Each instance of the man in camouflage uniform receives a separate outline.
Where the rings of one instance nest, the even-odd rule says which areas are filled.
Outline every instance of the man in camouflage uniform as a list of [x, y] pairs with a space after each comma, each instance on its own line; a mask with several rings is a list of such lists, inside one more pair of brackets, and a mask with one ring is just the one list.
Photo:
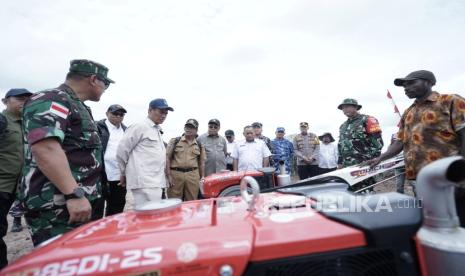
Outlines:
[[310, 125], [306, 122], [300, 122], [300, 133], [294, 137], [293, 142], [295, 156], [297, 157], [297, 164], [298, 174], [300, 179], [304, 179], [318, 175], [318, 168], [319, 160], [318, 162], [319, 148], [319, 140], [317, 135], [308, 131]]
[[70, 68], [65, 83], [56, 88], [39, 92], [32, 96], [26, 104], [23, 113], [23, 128], [26, 141], [25, 152], [25, 164], [20, 192], [20, 196], [26, 207], [25, 218], [32, 231], [32, 241], [35, 246], [57, 235], [64, 233], [77, 227], [91, 218], [92, 205], [100, 195], [100, 176], [102, 164], [102, 145], [89, 107], [83, 103], [88, 100], [98, 102], [103, 93], [113, 81], [107, 77], [108, 68], [100, 64], [89, 60], [72, 60]]
[[348, 99], [344, 100], [338, 107], [348, 118], [340, 127], [340, 133], [338, 147], [339, 156], [338, 163], [338, 168], [346, 167], [358, 164], [376, 157], [380, 155], [383, 144], [381, 133], [381, 129], [376, 118], [368, 115], [365, 115], [358, 113], [362, 106], [354, 99]]

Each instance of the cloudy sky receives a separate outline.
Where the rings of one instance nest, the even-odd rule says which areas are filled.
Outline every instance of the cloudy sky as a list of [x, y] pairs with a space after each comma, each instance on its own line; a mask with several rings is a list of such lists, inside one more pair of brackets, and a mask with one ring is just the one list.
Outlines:
[[0, 98], [12, 87], [23, 87], [35, 91], [58, 86], [63, 81], [71, 59], [84, 58], [95, 60], [110, 67], [109, 76], [117, 82], [109, 88], [98, 103], [90, 102], [96, 119], [103, 118], [107, 107], [115, 102], [121, 104], [129, 111], [125, 119], [128, 124], [141, 120], [146, 116], [148, 102], [155, 98], [166, 98], [175, 111], [170, 113], [163, 126], [166, 139], [181, 134], [184, 123], [188, 118], [197, 118], [201, 125], [199, 133], [206, 132], [208, 119], [217, 118], [222, 122], [222, 132], [231, 127], [241, 139], [242, 127], [255, 121], [263, 122], [266, 136], [274, 137], [275, 127], [284, 126], [288, 134], [297, 133], [299, 121], [308, 121], [312, 132], [319, 133], [330, 131], [337, 136], [338, 127], [346, 118], [336, 107], [344, 98], [354, 97], [363, 105], [362, 112], [378, 117], [386, 138], [395, 131], [398, 118], [386, 96], [386, 90], [390, 90], [401, 112], [411, 103], [400, 88], [393, 86], [393, 78], [404, 76], [413, 70], [426, 69], [434, 72], [438, 80], [436, 91], [465, 94], [465, 1], [461, 0], [391, 0], [387, 1], [359, 0], [149, 0], [82, 0], [78, 1], [26, 0], [0, 0], [0, 32], [2, 39], [0, 46]]

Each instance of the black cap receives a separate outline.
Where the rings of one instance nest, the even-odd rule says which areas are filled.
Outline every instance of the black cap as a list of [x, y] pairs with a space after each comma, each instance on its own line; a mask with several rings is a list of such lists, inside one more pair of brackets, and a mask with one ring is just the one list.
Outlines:
[[195, 127], [193, 128], [198, 129], [199, 124], [197, 120], [195, 119], [188, 119], [185, 124], [185, 126], [189, 125]]
[[34, 93], [32, 93], [26, 89], [22, 88], [13, 88], [15, 89], [11, 89], [6, 93], [5, 98], [11, 97], [22, 96], [30, 96]]
[[252, 122], [252, 127], [257, 128], [262, 128], [262, 123], [258, 122], [254, 122], [253, 124]]
[[220, 126], [220, 121], [217, 119], [212, 119], [210, 120], [209, 120], [208, 124], [214, 124]]
[[394, 84], [397, 86], [403, 86], [404, 82], [412, 80], [421, 79], [430, 81], [433, 84], [431, 85], [435, 85], [436, 83], [436, 79], [433, 73], [429, 71], [425, 70], [419, 70], [410, 73], [404, 78], [397, 78], [394, 80]]
[[122, 111], [125, 113], [127, 113], [126, 109], [124, 109], [121, 105], [117, 104], [114, 104], [109, 106], [107, 112], [111, 112]]
[[226, 130], [225, 132], [225, 136], [235, 136], [234, 131], [232, 130]]

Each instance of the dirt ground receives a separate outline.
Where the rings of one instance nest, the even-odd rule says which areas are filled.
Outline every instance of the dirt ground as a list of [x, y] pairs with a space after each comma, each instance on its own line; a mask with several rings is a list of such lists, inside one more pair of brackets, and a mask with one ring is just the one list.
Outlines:
[[[29, 233], [25, 226], [25, 222], [23, 218], [23, 231], [16, 233], [8, 232], [6, 237], [4, 238], [8, 248], [8, 259], [10, 263], [20, 257], [30, 252], [33, 248], [33, 247]], [[375, 187], [375, 191], [378, 193], [388, 192], [395, 191], [395, 184], [394, 180], [389, 180], [384, 183], [379, 185]], [[127, 202], [125, 210], [129, 210], [132, 209], [133, 203], [132, 195], [128, 192], [127, 198]], [[8, 215], [9, 229], [11, 229], [12, 222], [12, 218]]]

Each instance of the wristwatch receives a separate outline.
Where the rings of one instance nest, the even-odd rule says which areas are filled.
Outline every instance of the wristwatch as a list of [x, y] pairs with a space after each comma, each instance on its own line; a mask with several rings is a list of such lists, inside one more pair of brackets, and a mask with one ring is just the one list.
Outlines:
[[85, 192], [83, 188], [81, 187], [76, 187], [71, 194], [64, 194], [65, 200], [73, 199], [77, 199], [82, 198], [85, 196]]

